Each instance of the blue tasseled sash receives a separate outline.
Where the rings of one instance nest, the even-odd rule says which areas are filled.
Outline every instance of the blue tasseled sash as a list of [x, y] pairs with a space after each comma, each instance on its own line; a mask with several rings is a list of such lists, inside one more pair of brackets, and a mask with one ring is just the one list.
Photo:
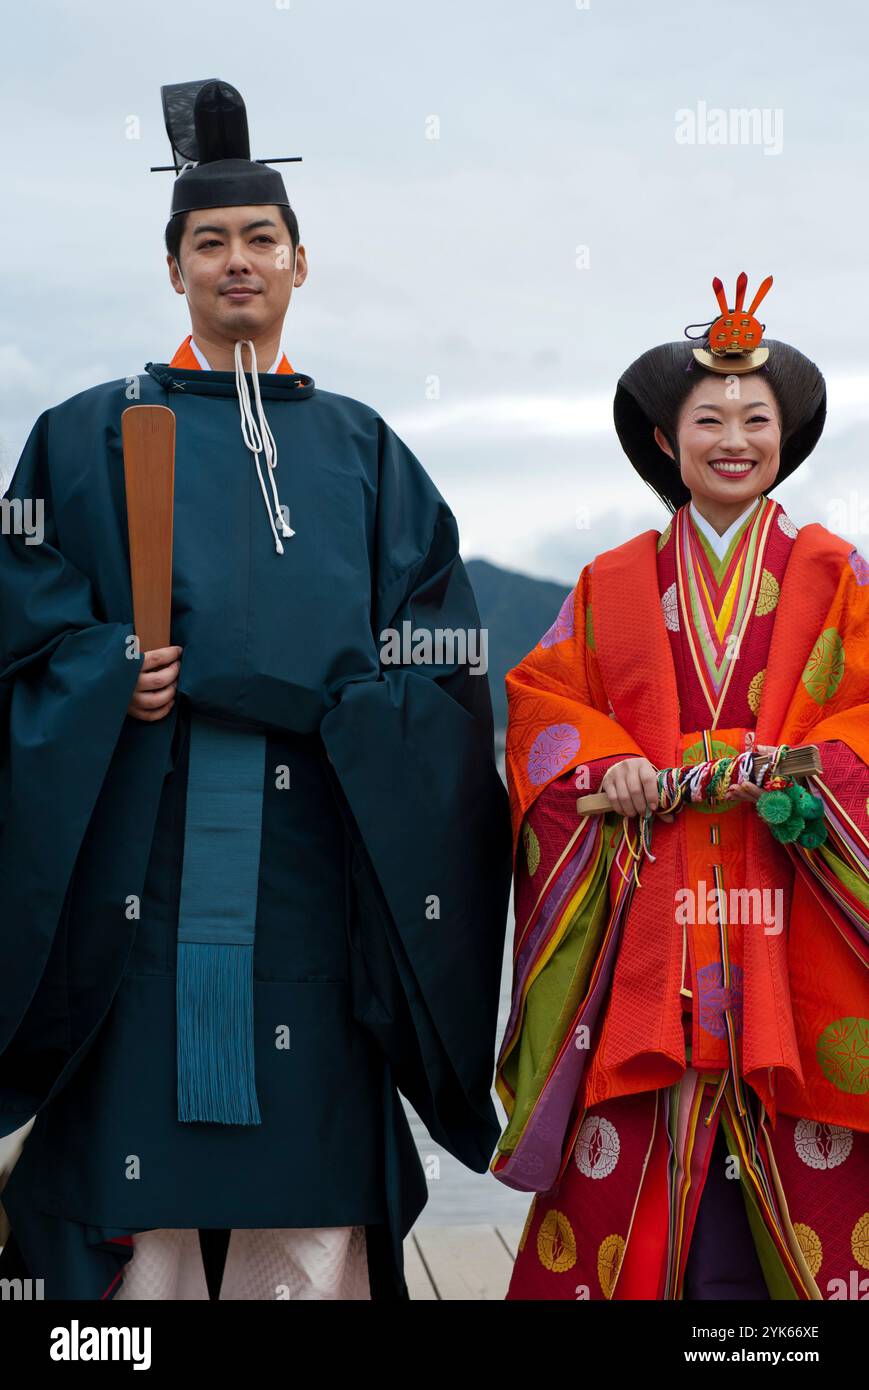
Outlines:
[[177, 1023], [178, 1119], [229, 1124], [260, 1124], [261, 1120], [256, 1092], [253, 1026], [253, 953], [259, 870], [266, 736], [250, 729], [239, 729], [193, 714], [191, 720], [184, 854], [178, 926], [176, 1011]]

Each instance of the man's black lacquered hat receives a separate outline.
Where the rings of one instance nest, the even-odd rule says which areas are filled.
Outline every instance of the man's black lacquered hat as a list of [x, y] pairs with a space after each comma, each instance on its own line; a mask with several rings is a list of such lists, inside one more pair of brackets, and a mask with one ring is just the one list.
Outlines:
[[281, 173], [268, 167], [268, 163], [297, 162], [300, 157], [284, 157], [271, 160], [251, 160], [246, 108], [240, 93], [228, 83], [215, 79], [162, 86], [161, 91], [164, 119], [172, 150], [176, 178], [172, 195], [171, 215], [212, 207], [268, 204], [291, 207]]

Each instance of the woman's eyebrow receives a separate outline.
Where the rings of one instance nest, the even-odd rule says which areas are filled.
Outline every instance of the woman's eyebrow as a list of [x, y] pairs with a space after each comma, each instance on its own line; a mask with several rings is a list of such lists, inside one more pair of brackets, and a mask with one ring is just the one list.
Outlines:
[[[701, 403], [692, 408], [694, 410], [702, 410], [700, 409], [720, 411], [722, 406], [711, 403]], [[754, 401], [741, 406], [744, 410], [753, 409], [758, 407], [769, 408], [769, 403], [764, 401]]]

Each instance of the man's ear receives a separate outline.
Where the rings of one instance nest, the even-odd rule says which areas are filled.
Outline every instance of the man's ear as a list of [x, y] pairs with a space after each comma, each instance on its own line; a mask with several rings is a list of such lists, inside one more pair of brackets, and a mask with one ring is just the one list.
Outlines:
[[169, 270], [169, 275], [170, 281], [177, 294], [183, 295], [186, 293], [179, 267], [174, 257], [169, 253], [167, 253], [167, 263]]
[[296, 256], [295, 276], [294, 287], [300, 287], [305, 281], [307, 277], [308, 269], [305, 247], [300, 243], [297, 249]]
[[659, 448], [675, 461], [675, 454], [668, 440], [660, 428], [656, 426], [654, 432], [654, 438]]

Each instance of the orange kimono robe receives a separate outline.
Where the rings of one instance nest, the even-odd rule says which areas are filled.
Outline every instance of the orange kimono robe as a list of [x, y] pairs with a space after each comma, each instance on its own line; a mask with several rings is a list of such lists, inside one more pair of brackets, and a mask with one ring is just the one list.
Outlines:
[[[869, 991], [865, 969], [869, 920], [869, 565], [853, 546], [816, 524], [797, 530], [778, 503], [763, 496], [720, 562], [683, 506], [661, 535], [651, 530], [592, 561], [541, 642], [508, 676], [507, 762], [514, 830], [516, 926], [513, 1003], [499, 1059], [497, 1085], [509, 1119], [491, 1168], [500, 1181], [535, 1194], [514, 1269], [509, 1298], [682, 1298], [701, 1199], [712, 1165], [727, 1156], [729, 1178], [738, 1179], [754, 1249], [771, 1298], [858, 1298], [869, 1267]], [[576, 815], [577, 796], [596, 790], [606, 766], [625, 757], [645, 756], [659, 769], [741, 752], [755, 744], [818, 745], [824, 772], [807, 784], [823, 800], [828, 839], [818, 850], [778, 844], [752, 804], [690, 805], [669, 823], [654, 820], [650, 856], [638, 854], [637, 820]]]

